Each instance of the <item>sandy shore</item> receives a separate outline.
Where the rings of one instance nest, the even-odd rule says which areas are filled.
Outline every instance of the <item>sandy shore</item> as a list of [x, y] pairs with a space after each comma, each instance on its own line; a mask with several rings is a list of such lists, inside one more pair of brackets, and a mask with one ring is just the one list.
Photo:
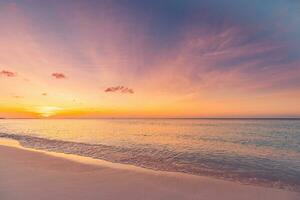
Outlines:
[[244, 185], [237, 183], [209, 178], [177, 173], [159, 172], [126, 165], [117, 164], [76, 156], [53, 153], [46, 153], [38, 151], [25, 149], [15, 144], [2, 142], [0, 145], [0, 200], [63, 200], [88, 200], [92, 199], [111, 200], [116, 199], [131, 200], [160, 199], [164, 200], [168, 199], [177, 200], [195, 199], [200, 200], [249, 200], [300, 200], [300, 193], [296, 193], [287, 191], [261, 187]]

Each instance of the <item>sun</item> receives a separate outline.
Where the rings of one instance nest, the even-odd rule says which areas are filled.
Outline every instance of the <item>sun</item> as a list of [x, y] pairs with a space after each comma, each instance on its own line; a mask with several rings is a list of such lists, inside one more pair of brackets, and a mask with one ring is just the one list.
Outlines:
[[41, 106], [43, 107], [39, 107], [37, 110], [37, 113], [42, 117], [46, 118], [56, 115], [54, 114], [58, 114], [56, 113], [61, 110], [61, 108], [53, 106]]

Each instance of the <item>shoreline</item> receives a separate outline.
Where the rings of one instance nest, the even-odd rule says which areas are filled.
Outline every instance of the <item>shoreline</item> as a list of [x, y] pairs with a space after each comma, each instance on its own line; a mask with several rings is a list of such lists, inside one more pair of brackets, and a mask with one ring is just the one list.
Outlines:
[[185, 173], [157, 171], [123, 164], [113, 163], [106, 161], [79, 156], [60, 153], [48, 152], [26, 148], [19, 145], [17, 141], [7, 140], [0, 139], [0, 198], [4, 200], [19, 199], [92, 199], [165, 199], [209, 199], [213, 200], [222, 199], [227, 200], [242, 199], [287, 200], [295, 200], [300, 198], [300, 193], [277, 189], [249, 185], [245, 185], [235, 182], [220, 180], [208, 177], [185, 174]]
[[[222, 174], [210, 171], [213, 168], [202, 169], [202, 171], [194, 172], [196, 171], [187, 171], [183, 168], [177, 166], [168, 168], [170, 166], [156, 165], [147, 165], [147, 163], [139, 162], [124, 162], [120, 157], [116, 157], [104, 156], [109, 154], [112, 152], [107, 152], [107, 147], [112, 148], [112, 146], [102, 145], [101, 144], [97, 145], [97, 152], [101, 147], [102, 149], [99, 157], [97, 154], [92, 155], [88, 152], [96, 152], [93, 144], [60, 140], [43, 138], [39, 137], [13, 134], [0, 133], [0, 145], [1, 143], [1, 139], [4, 141], [10, 141], [17, 144], [13, 145], [24, 149], [31, 150], [41, 152], [51, 155], [68, 158], [66, 159], [74, 158], [75, 161], [81, 160], [85, 160], [84, 163], [88, 162], [92, 160], [94, 164], [95, 161], [103, 163], [103, 161], [108, 163], [125, 166], [130, 166], [134, 167], [138, 169], [145, 169], [155, 171], [159, 171], [169, 173], [177, 173], [196, 176], [202, 176], [225, 181], [235, 182], [246, 185], [250, 185], [262, 187], [286, 190], [294, 192], [300, 192], [300, 188], [294, 185], [290, 185], [286, 183], [278, 182], [268, 182], [267, 180], [254, 178], [250, 180], [250, 179], [239, 177], [235, 177], [230, 174], [222, 173]], [[47, 141], [48, 146], [38, 145], [46, 141]], [[79, 149], [81, 144], [88, 148], [83, 149]], [[71, 147], [72, 148], [65, 152], [65, 149]], [[32, 143], [29, 141], [35, 141]], [[67, 143], [67, 147], [65, 146]]]

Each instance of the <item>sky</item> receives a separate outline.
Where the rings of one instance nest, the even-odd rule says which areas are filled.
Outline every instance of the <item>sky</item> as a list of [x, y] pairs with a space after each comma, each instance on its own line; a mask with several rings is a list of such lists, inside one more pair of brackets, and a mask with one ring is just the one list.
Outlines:
[[300, 2], [296, 0], [174, 0], [69, 0], [51, 1], [29, 0], [0, 0], [0, 117], [9, 118], [29, 118], [44, 117], [67, 118], [128, 117], [300, 117]]

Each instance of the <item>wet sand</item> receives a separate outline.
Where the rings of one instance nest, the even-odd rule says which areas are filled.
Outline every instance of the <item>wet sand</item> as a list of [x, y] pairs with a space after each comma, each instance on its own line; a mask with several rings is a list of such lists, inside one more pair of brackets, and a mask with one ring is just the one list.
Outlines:
[[132, 166], [112, 163], [104, 161], [72, 155], [68, 155], [57, 153], [49, 153], [33, 150], [23, 148], [14, 143], [6, 142], [0, 142], [0, 200], [7, 200], [77, 200], [111, 200], [115, 199], [130, 200], [136, 200], [145, 199], [154, 200], [159, 199], [186, 200], [190, 199], [205, 200], [283, 200], [300, 200], [300, 193], [276, 189], [245, 185], [234, 182], [219, 180], [211, 178], [178, 173], [154, 171]]

